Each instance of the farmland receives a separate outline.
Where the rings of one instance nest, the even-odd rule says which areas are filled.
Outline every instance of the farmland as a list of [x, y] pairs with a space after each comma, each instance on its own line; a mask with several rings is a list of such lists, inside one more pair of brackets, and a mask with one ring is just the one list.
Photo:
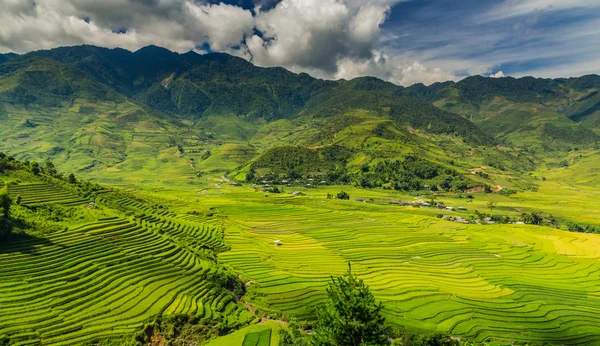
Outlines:
[[[600, 275], [600, 236], [592, 234], [572, 233], [552, 228], [517, 224], [464, 225], [435, 218], [438, 210], [430, 208], [401, 207], [388, 204], [391, 199], [415, 200], [414, 196], [379, 190], [368, 190], [333, 186], [301, 190], [307, 195], [295, 197], [285, 193], [266, 196], [247, 187], [225, 186], [205, 190], [193, 208], [217, 208], [225, 218], [226, 240], [232, 249], [221, 254], [219, 259], [254, 282], [247, 299], [261, 311], [288, 318], [311, 319], [315, 306], [325, 301], [324, 287], [330, 276], [342, 274], [350, 261], [354, 270], [384, 303], [386, 316], [390, 322], [407, 329], [438, 331], [479, 342], [533, 341], [572, 344], [594, 344], [600, 342], [600, 330], [595, 322], [600, 308], [600, 287], [597, 283]], [[517, 215], [517, 211], [540, 210], [551, 213], [561, 222], [576, 220], [597, 223], [600, 211], [592, 202], [600, 193], [596, 185], [587, 181], [565, 183], [562, 177], [598, 167], [592, 156], [569, 168], [551, 169], [536, 172], [546, 177], [538, 192], [525, 192], [510, 196], [478, 194], [471, 203], [456, 197], [438, 197], [448, 205], [467, 205], [469, 210], [448, 212], [466, 217], [475, 210], [484, 211], [489, 200], [498, 202], [498, 213]], [[350, 201], [328, 200], [325, 196], [344, 188], [352, 197]], [[195, 192], [177, 191], [177, 203], [194, 198]], [[166, 191], [149, 193], [158, 196], [172, 195]], [[368, 203], [355, 201], [362, 196]], [[274, 240], [280, 240], [282, 245], [274, 246]]]
[[[221, 270], [214, 263], [202, 257], [202, 249], [224, 250], [223, 233], [218, 226], [204, 223], [192, 216], [179, 216], [167, 210], [107, 191], [99, 197], [97, 207], [106, 209], [122, 216], [108, 217], [44, 237], [22, 237], [0, 247], [0, 276], [4, 278], [0, 287], [0, 333], [16, 345], [74, 345], [110, 337], [130, 336], [149, 319], [160, 314], [190, 314], [206, 320], [216, 320], [233, 327], [246, 324], [254, 320], [254, 316], [232, 298], [231, 293], [215, 285], [209, 278]], [[11, 194], [20, 193], [29, 206], [47, 202], [47, 195], [39, 191], [54, 191], [53, 203], [73, 205], [73, 197], [59, 187], [48, 184], [39, 183], [11, 186]]]
[[262, 346], [278, 344], [280, 327], [320, 335], [315, 313], [326, 300], [326, 283], [351, 269], [384, 305], [383, 314], [395, 329], [380, 340], [434, 332], [469, 342], [505, 345], [516, 343], [600, 344], [600, 206], [600, 131], [598, 119], [600, 80], [597, 75], [555, 80], [469, 77], [458, 82], [402, 87], [369, 76], [332, 82], [275, 68], [264, 69], [228, 54], [179, 54], [154, 46], [135, 52], [83, 46], [0, 57], [0, 138], [0, 345], [130, 345], [191, 336], [194, 344]]
[[[205, 320], [216, 320], [234, 329], [258, 322], [260, 318], [312, 321], [315, 308], [325, 300], [324, 286], [331, 276], [343, 274], [348, 262], [384, 304], [387, 321], [405, 330], [446, 332], [462, 339], [503, 344], [515, 341], [533, 341], [570, 344], [592, 344], [600, 342], [600, 329], [595, 322], [600, 308], [600, 236], [593, 234], [573, 233], [551, 227], [516, 224], [464, 224], [438, 219], [439, 208], [390, 205], [391, 200], [415, 201], [420, 198], [433, 198], [450, 206], [466, 206], [465, 210], [443, 210], [444, 214], [469, 218], [476, 210], [485, 211], [490, 200], [497, 204], [495, 212], [513, 217], [536, 210], [552, 215], [560, 225], [570, 221], [597, 224], [600, 211], [592, 202], [600, 196], [594, 173], [599, 168], [593, 151], [569, 167], [552, 168], [552, 161], [531, 176], [539, 184], [538, 192], [526, 191], [511, 195], [476, 193], [472, 200], [451, 193], [421, 197], [383, 189], [364, 189], [348, 186], [293, 187], [304, 194], [295, 196], [289, 190], [279, 194], [267, 194], [248, 184], [236, 186], [219, 175], [167, 186], [161, 183], [102, 188], [92, 195], [82, 196], [77, 189], [25, 175], [4, 177], [4, 187], [14, 199], [21, 197], [21, 207], [32, 209], [55, 205], [87, 213], [64, 230], [45, 235], [17, 238], [0, 248], [0, 273], [5, 280], [0, 286], [1, 334], [20, 345], [56, 344], [69, 345], [131, 335], [155, 315], [190, 314]], [[215, 345], [226, 344], [228, 340], [250, 345], [274, 344], [279, 326], [276, 322], [266, 329], [262, 323], [214, 341]], [[239, 274], [248, 287], [241, 301], [210, 281], [213, 273], [222, 271], [221, 264]], [[351, 200], [326, 199], [343, 189], [351, 195]], [[210, 254], [218, 254], [218, 266]]]

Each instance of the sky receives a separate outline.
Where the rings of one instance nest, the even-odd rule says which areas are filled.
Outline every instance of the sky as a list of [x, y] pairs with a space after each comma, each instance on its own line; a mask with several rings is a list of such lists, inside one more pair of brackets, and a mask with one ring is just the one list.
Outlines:
[[0, 0], [0, 53], [13, 52], [20, 53], [63, 46], [89, 44], [106, 47], [120, 47], [133, 51], [148, 45], [158, 45], [181, 53], [193, 50], [200, 53], [223, 52], [242, 57], [260, 66], [281, 66], [295, 72], [306, 72], [318, 78], [335, 79], [372, 75], [400, 85], [456, 80], [472, 75], [495, 77], [530, 75], [547, 78], [580, 76], [600, 72], [600, 0], [222, 0]]

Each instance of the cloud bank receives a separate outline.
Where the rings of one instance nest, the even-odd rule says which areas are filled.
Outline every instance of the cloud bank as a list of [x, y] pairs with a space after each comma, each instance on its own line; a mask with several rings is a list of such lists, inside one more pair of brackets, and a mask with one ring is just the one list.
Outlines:
[[429, 67], [415, 59], [400, 58], [393, 55], [381, 44], [382, 26], [388, 18], [393, 5], [400, 0], [283, 0], [265, 7], [259, 1], [254, 9], [223, 3], [211, 3], [194, 0], [0, 0], [0, 52], [23, 52], [69, 45], [90, 44], [107, 47], [120, 47], [133, 51], [151, 44], [161, 46], [178, 52], [210, 50], [230, 53], [247, 59], [260, 66], [282, 66], [296, 72], [306, 72], [321, 78], [352, 78], [365, 75], [373, 75], [398, 84], [406, 85], [418, 82], [429, 83], [457, 78], [451, 73], [434, 66]]

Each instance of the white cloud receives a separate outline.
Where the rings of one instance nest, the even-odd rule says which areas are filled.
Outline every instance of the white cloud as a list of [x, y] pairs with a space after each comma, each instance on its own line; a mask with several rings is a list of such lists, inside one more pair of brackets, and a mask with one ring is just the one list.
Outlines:
[[416, 61], [387, 55], [375, 50], [373, 59], [355, 60], [347, 58], [340, 60], [338, 66], [338, 71], [335, 75], [336, 78], [350, 79], [366, 75], [375, 76], [394, 83], [407, 86], [417, 83], [421, 83], [429, 85], [436, 82], [440, 82], [458, 79], [453, 73], [445, 71], [437, 67], [430, 68]]
[[501, 78], [506, 76], [504, 75], [503, 71], [499, 71], [494, 74], [492, 74], [488, 77], [495, 78]]
[[[17, 0], [0, 0], [0, 47], [0, 51], [8, 51], [23, 52], [65, 45], [91, 44], [109, 47], [119, 47], [134, 50], [150, 44], [162, 46], [178, 52], [187, 52], [206, 42], [218, 50], [238, 44], [254, 29], [254, 19], [251, 12], [238, 7], [224, 4], [212, 5], [201, 5], [194, 2], [182, 0], [125, 0], [91, 1], [77, 0], [63, 1], [55, 0], [21, 1], [16, 6]], [[115, 33], [122, 28], [126, 29], [126, 33]]]
[[374, 75], [399, 84], [419, 82], [429, 83], [455, 77], [454, 75], [433, 67], [427, 67], [414, 58], [408, 59], [391, 56], [380, 51], [381, 27], [388, 17], [392, 5], [401, 0], [283, 0], [268, 10], [255, 9], [255, 14], [236, 6], [224, 4], [208, 4], [192, 0], [0, 0], [0, 52], [14, 51], [19, 53], [68, 45], [86, 44], [135, 50], [151, 44], [162, 46], [177, 52], [196, 50], [206, 42], [213, 50], [227, 52], [250, 60], [259, 66], [282, 66], [296, 72], [307, 72], [322, 78], [351, 78], [366, 75]]
[[591, 9], [600, 7], [600, 1], [596, 0], [506, 0], [501, 4], [494, 7], [487, 13], [482, 18], [486, 20], [498, 20], [525, 15], [532, 14], [578, 8], [587, 8]]

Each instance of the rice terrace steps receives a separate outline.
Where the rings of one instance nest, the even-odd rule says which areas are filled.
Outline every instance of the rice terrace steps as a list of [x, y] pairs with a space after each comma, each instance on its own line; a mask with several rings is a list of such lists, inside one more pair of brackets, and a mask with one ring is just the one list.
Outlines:
[[[533, 341], [575, 345], [600, 344], [600, 243], [596, 235], [543, 230], [524, 225], [462, 225], [417, 215], [384, 212], [378, 213], [355, 212], [351, 215], [342, 206], [352, 207], [352, 203], [329, 207], [323, 206], [311, 207], [307, 198], [307, 206], [292, 207], [274, 202], [267, 206], [264, 201], [236, 206], [220, 206], [238, 222], [239, 226], [229, 225], [226, 239], [233, 249], [220, 255], [221, 259], [255, 282], [256, 303], [303, 318], [311, 318], [312, 308], [325, 300], [325, 286], [329, 276], [343, 274], [349, 260], [353, 269], [384, 304], [386, 319], [395, 324], [417, 328], [428, 328], [478, 342], [496, 340], [529, 342]], [[272, 246], [275, 234], [283, 245]]]
[[81, 197], [56, 185], [44, 183], [37, 183], [35, 184], [8, 185], [8, 190], [11, 197], [15, 199], [19, 196], [21, 197], [21, 204], [24, 205], [31, 206], [49, 204], [57, 204], [67, 206], [74, 206], [88, 203], [92, 200]]
[[[137, 208], [141, 213], [127, 217], [113, 217], [102, 219], [68, 230], [52, 234], [45, 239], [29, 237], [16, 239], [0, 247], [0, 337], [8, 336], [14, 345], [78, 345], [91, 340], [122, 335], [130, 336], [150, 318], [157, 315], [177, 313], [194, 315], [206, 319], [216, 319], [227, 325], [236, 326], [255, 321], [255, 317], [240, 303], [235, 301], [230, 292], [206, 280], [207, 275], [216, 272], [215, 264], [201, 256], [200, 248], [224, 249], [223, 232], [215, 227], [204, 224], [198, 218], [186, 219], [164, 208], [154, 212], [140, 202], [112, 196], [107, 193], [102, 196], [103, 201], [115, 200], [129, 208]], [[19, 194], [27, 205], [38, 205], [42, 203], [84, 203], [88, 201], [51, 185], [36, 184], [11, 186], [11, 194]]]

